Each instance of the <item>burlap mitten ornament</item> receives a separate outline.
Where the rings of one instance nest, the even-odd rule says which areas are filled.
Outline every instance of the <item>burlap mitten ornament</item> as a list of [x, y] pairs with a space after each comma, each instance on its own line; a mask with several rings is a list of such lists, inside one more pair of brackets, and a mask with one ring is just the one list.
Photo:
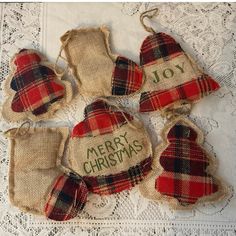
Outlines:
[[59, 221], [63, 221], [68, 220], [76, 216], [83, 208], [85, 204], [88, 191], [86, 186], [81, 178], [68, 170], [61, 167], [61, 159], [63, 155], [66, 140], [67, 140], [69, 132], [67, 128], [22, 128], [12, 129], [6, 132], [7, 137], [10, 139], [10, 159], [9, 182], [9, 195], [11, 203], [22, 210], [33, 214], [46, 215], [47, 218]]
[[71, 169], [82, 176], [87, 185], [89, 191], [102, 195], [109, 194], [114, 194], [133, 187], [140, 182], [141, 182], [151, 169], [152, 155], [152, 151], [150, 139], [141, 122], [137, 120], [132, 116], [113, 106], [104, 101], [99, 99], [87, 106], [84, 111], [85, 119], [74, 127], [70, 140], [70, 147], [69, 164]]
[[142, 67], [145, 79], [141, 92], [139, 111], [142, 112], [148, 112], [178, 107], [185, 103], [192, 103], [196, 102], [203, 97], [220, 88], [219, 84], [201, 70], [195, 62], [190, 58], [176, 41], [171, 36], [161, 32], [156, 33], [153, 29], [144, 25], [143, 20], [146, 17], [151, 18], [157, 13], [158, 9], [153, 9], [142, 14], [140, 18], [141, 22], [146, 30], [152, 33], [152, 35], [147, 36], [143, 42], [140, 51], [140, 64]]
[[72, 89], [70, 83], [61, 79], [56, 73], [53, 68], [54, 65], [52, 64], [36, 50], [26, 49], [22, 49], [16, 54], [15, 54], [10, 63], [11, 74], [9, 76], [6, 80], [5, 87], [5, 91], [7, 95], [7, 98], [3, 106], [3, 116], [6, 120], [14, 122], [20, 120], [24, 120], [28, 118], [36, 121], [49, 118], [53, 116], [54, 112], [70, 101], [72, 98]]
[[216, 168], [216, 164], [213, 158], [206, 152], [202, 146], [203, 140], [203, 134], [201, 130], [188, 120], [182, 117], [179, 117], [172, 120], [164, 129], [162, 133], [163, 143], [156, 148], [154, 156], [153, 164], [151, 173], [147, 177], [145, 182], [141, 183], [140, 190], [143, 196], [158, 201], [166, 201], [174, 208], [191, 208], [201, 202], [213, 202], [221, 199], [225, 196], [226, 190], [220, 180], [214, 176]]
[[120, 96], [129, 95], [139, 91], [142, 85], [142, 71], [136, 63], [131, 60], [124, 57], [112, 54], [109, 45], [109, 30], [105, 27], [100, 27], [98, 28], [74, 29], [66, 32], [61, 38], [62, 46], [60, 51], [64, 50], [66, 58], [62, 57], [60, 52], [59, 56], [68, 62], [68, 66], [70, 67], [75, 78], [77, 79], [79, 87], [79, 93], [85, 96]]

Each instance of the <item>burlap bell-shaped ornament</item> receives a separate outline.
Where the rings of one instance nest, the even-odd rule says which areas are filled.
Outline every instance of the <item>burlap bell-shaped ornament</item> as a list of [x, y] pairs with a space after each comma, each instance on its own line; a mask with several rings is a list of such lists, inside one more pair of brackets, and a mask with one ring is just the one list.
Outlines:
[[2, 114], [5, 119], [13, 122], [21, 120], [30, 119], [36, 121], [53, 117], [54, 112], [69, 102], [72, 98], [72, 88], [70, 83], [61, 79], [54, 70], [54, 65], [52, 64], [36, 50], [27, 49], [23, 49], [14, 55], [10, 63], [10, 67], [11, 73], [6, 80], [5, 85], [5, 91], [7, 98], [3, 106]]
[[[84, 96], [119, 96], [130, 95], [139, 91], [142, 85], [142, 71], [136, 63], [129, 59], [122, 56], [119, 56], [112, 54], [109, 44], [109, 30], [105, 27], [96, 28], [74, 29], [66, 32], [61, 38], [62, 45], [59, 57], [67, 61], [68, 65], [77, 81], [78, 81], [79, 93]], [[63, 50], [66, 58], [60, 56]]]
[[69, 133], [68, 128], [21, 128], [8, 130], [5, 134], [10, 140], [10, 159], [9, 182], [9, 195], [11, 204], [26, 212], [29, 212], [35, 214], [44, 215], [48, 218], [53, 220], [62, 221], [68, 220], [75, 217], [83, 208], [86, 202], [88, 191], [86, 185], [80, 177], [61, 166], [61, 160], [64, 152], [65, 144]]
[[182, 48], [178, 42], [176, 42], [174, 38], [162, 32], [157, 33], [151, 28], [146, 26], [142, 20], [146, 17], [151, 18], [158, 13], [158, 9], [154, 9], [143, 13], [140, 17], [140, 20], [146, 30], [152, 33], [152, 35], [147, 36], [143, 42], [140, 51], [140, 64], [142, 68], [145, 79], [141, 92], [139, 111], [142, 112], [149, 112], [159, 110], [163, 110], [176, 107], [180, 107], [182, 103], [192, 103], [196, 102], [203, 97], [220, 88], [219, 84], [208, 75], [201, 70], [198, 66]]
[[[187, 113], [192, 109], [186, 106], [186, 104], [191, 104], [196, 101], [221, 87], [211, 77], [203, 73], [197, 66], [186, 54], [175, 40], [170, 36], [163, 33], [157, 33], [151, 28], [144, 25], [147, 30], [154, 34], [147, 37], [143, 43], [141, 48], [140, 59], [146, 80], [143, 88], [140, 100], [140, 112], [149, 112], [159, 110], [168, 121], [164, 128], [162, 135], [163, 142], [156, 147], [152, 166], [152, 170], [145, 180], [140, 186], [140, 190], [143, 196], [157, 201], [164, 200], [174, 208], [191, 208], [201, 202], [207, 202], [219, 200], [224, 196], [226, 192], [221, 181], [214, 177], [216, 166], [215, 162], [201, 146], [203, 142], [203, 134], [201, 130], [189, 120], [180, 115], [188, 108]], [[151, 18], [154, 15], [147, 15], [151, 12], [156, 15], [158, 8], [142, 13], [140, 18], [142, 23], [145, 17]]]
[[152, 151], [150, 139], [142, 123], [129, 114], [105, 101], [100, 98], [86, 107], [84, 113], [85, 119], [76, 125], [73, 129], [69, 143], [69, 164], [71, 169], [84, 178], [89, 191], [97, 194], [104, 195], [117, 193], [131, 188], [142, 181], [151, 169], [152, 157]]

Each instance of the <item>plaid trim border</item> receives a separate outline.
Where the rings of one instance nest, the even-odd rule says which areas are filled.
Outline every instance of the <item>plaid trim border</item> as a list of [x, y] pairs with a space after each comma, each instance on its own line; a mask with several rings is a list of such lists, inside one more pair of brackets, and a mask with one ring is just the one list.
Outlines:
[[155, 187], [157, 191], [164, 195], [176, 198], [183, 206], [196, 203], [199, 198], [212, 194], [218, 191], [218, 186], [215, 180], [211, 175], [207, 173], [207, 169], [210, 163], [206, 153], [196, 142], [197, 134], [191, 127], [177, 123], [170, 130], [167, 137], [170, 143], [166, 149], [162, 153], [159, 160], [163, 170], [161, 174], [157, 178], [155, 182]]
[[171, 36], [161, 32], [146, 37], [142, 44], [140, 51], [140, 65], [144, 66], [148, 64], [153, 64], [159, 59], [163, 59], [163, 61], [167, 61], [183, 53], [183, 51], [181, 47]]
[[58, 177], [52, 187], [52, 190], [45, 206], [45, 214], [47, 218], [57, 221], [66, 221], [76, 217], [79, 212], [81, 212], [85, 205], [87, 200], [88, 190], [83, 180], [71, 172], [69, 175], [64, 174]]
[[31, 111], [35, 115], [39, 115], [47, 112], [50, 105], [63, 98], [65, 93], [63, 85], [57, 83], [57, 77], [52, 69], [46, 66], [40, 65], [41, 59], [39, 55], [31, 50], [23, 49], [16, 55], [13, 62], [16, 66], [16, 71], [13, 77], [10, 85], [12, 89], [16, 91], [16, 93], [12, 101], [11, 107], [14, 112], [20, 112]]
[[128, 170], [117, 174], [113, 174], [105, 176], [96, 176], [98, 177], [90, 176], [84, 176], [83, 178], [86, 183], [87, 186], [89, 191], [97, 194], [104, 195], [108, 195], [118, 193], [122, 191], [130, 189], [141, 182], [149, 172], [151, 170], [152, 158], [148, 157], [137, 165], [128, 169]]
[[124, 57], [118, 56], [115, 63], [115, 66], [113, 74], [112, 83], [112, 95], [128, 95], [137, 91], [141, 88], [142, 84], [142, 80], [143, 76], [142, 71], [136, 63]]
[[205, 96], [206, 96], [220, 88], [219, 84], [215, 81], [209, 76], [204, 74], [198, 78], [182, 84], [173, 88], [168, 90], [148, 92], [145, 92], [141, 94], [139, 105], [139, 112], [149, 112], [153, 111], [160, 110], [180, 100], [185, 100], [193, 102], [198, 100]]
[[101, 100], [96, 100], [96, 101], [92, 103], [85, 108], [85, 119], [74, 127], [72, 131], [71, 137], [88, 137], [106, 134], [111, 133], [118, 128], [127, 123], [127, 120], [132, 121], [133, 117], [127, 113], [123, 112], [119, 112], [111, 111], [112, 107], [108, 105], [108, 104]]

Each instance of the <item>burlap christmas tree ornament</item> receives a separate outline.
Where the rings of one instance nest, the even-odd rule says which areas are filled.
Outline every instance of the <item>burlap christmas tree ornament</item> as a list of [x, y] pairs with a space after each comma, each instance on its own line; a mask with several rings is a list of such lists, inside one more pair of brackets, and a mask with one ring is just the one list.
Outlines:
[[69, 164], [71, 169], [78, 174], [82, 176], [87, 185], [89, 191], [95, 193], [102, 195], [114, 194], [125, 190], [130, 189], [143, 180], [151, 169], [152, 155], [152, 149], [149, 137], [142, 123], [129, 114], [124, 112], [120, 107], [119, 109], [106, 101], [99, 99], [86, 107], [84, 112], [85, 118], [82, 122], [78, 123], [74, 128], [71, 135], [69, 147]]
[[152, 167], [153, 169], [147, 177], [145, 182], [141, 183], [139, 187], [141, 192], [144, 197], [157, 201], [165, 201], [174, 208], [179, 209], [193, 208], [197, 204], [204, 202], [213, 202], [221, 200], [226, 195], [227, 191], [222, 182], [218, 177], [215, 177], [216, 167], [215, 161], [204, 149], [202, 145], [204, 137], [202, 131], [190, 121], [180, 116], [173, 119], [167, 124], [162, 133], [163, 143], [156, 148], [154, 155], [153, 163]]
[[5, 119], [12, 122], [29, 119], [36, 121], [53, 117], [54, 112], [69, 102], [72, 98], [72, 89], [71, 85], [68, 81], [62, 80], [60, 76], [54, 71], [54, 65], [49, 62], [45, 57], [41, 55], [38, 51], [29, 49], [23, 49], [14, 55], [10, 63], [10, 67], [11, 73], [6, 80], [4, 87], [7, 98], [3, 106], [2, 114]]
[[139, 112], [149, 112], [159, 110], [178, 108], [182, 106], [182, 104], [196, 102], [203, 97], [220, 88], [218, 83], [200, 69], [196, 63], [190, 58], [181, 47], [179, 43], [177, 43], [173, 37], [162, 32], [157, 33], [151, 28], [146, 26], [143, 21], [145, 17], [151, 18], [158, 13], [158, 9], [156, 8], [146, 12], [140, 15], [140, 20], [146, 30], [152, 33], [152, 35], [147, 36], [143, 42], [140, 51], [140, 64], [143, 70], [145, 81], [141, 91]]
[[68, 220], [75, 217], [83, 208], [86, 202], [87, 195], [88, 191], [86, 186], [82, 179], [78, 176], [61, 166], [61, 159], [64, 153], [65, 143], [68, 138], [68, 128], [21, 128], [8, 130], [5, 134], [10, 140], [10, 158], [9, 181], [9, 195], [11, 204], [26, 212], [29, 212], [35, 214], [44, 215], [48, 218], [60, 221]]
[[[122, 56], [119, 56], [112, 54], [109, 44], [109, 30], [105, 27], [96, 28], [74, 29], [66, 32], [61, 38], [62, 45], [59, 57], [60, 57], [67, 61], [68, 65], [71, 69], [74, 76], [77, 79], [79, 87], [79, 93], [85, 96], [121, 96], [130, 95], [139, 91], [142, 85], [142, 71], [136, 63], [129, 59]], [[61, 51], [64, 51], [66, 58], [61, 56]]]

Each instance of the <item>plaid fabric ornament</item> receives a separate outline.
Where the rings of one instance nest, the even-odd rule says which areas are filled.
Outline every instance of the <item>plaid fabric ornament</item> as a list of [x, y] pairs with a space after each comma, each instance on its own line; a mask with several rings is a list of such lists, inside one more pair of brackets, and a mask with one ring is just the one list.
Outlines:
[[[196, 204], [202, 202], [212, 202], [220, 199], [226, 194], [221, 181], [212, 174], [215, 170], [215, 164], [213, 160], [201, 145], [203, 141], [203, 134], [195, 125], [188, 120], [182, 117], [178, 117], [165, 127], [162, 136], [164, 140], [163, 144], [157, 147], [153, 164], [153, 170], [146, 182], [143, 183], [140, 187], [141, 193], [146, 197], [156, 200], [165, 200], [175, 208], [180, 208], [187, 207], [191, 208]], [[153, 186], [150, 190], [150, 186]]]
[[[66, 59], [78, 83], [80, 93], [85, 96], [123, 96], [130, 95], [139, 91], [143, 82], [143, 76], [142, 71], [136, 63], [125, 57], [112, 54], [109, 44], [109, 30], [105, 27], [101, 27], [97, 28], [74, 29], [65, 33], [61, 38], [62, 45], [59, 57]], [[66, 58], [61, 56], [61, 51], [64, 51]]]
[[[178, 42], [176, 42], [174, 38], [162, 32], [157, 33], [152, 29], [143, 25], [152, 35], [147, 36], [143, 42], [140, 51], [140, 64], [142, 67], [146, 80], [142, 88], [139, 105], [139, 112], [150, 112], [158, 110], [164, 110], [181, 106], [184, 103], [192, 103], [196, 102], [202, 98], [219, 89], [220, 88], [219, 84], [201, 70], [198, 66], [184, 51]], [[144, 14], [141, 18], [141, 23], [144, 17], [148, 17]], [[158, 9], [154, 9], [150, 11], [155, 11]]]
[[71, 219], [77, 216], [79, 212], [81, 212], [85, 205], [87, 200], [88, 190], [86, 185], [83, 180], [73, 173], [65, 174], [58, 177], [55, 182], [49, 195], [45, 208], [45, 214], [47, 218], [57, 221], [66, 221]]
[[40, 55], [40, 53], [34, 50], [22, 49], [14, 56], [11, 63], [12, 73], [7, 80], [6, 87], [6, 92], [9, 93], [9, 97], [4, 106], [6, 107], [3, 112], [3, 116], [11, 121], [22, 119], [27, 117], [34, 120], [38, 120], [50, 117], [58, 109], [66, 102], [71, 99], [71, 94], [67, 94], [72, 92], [71, 87], [69, 83], [60, 81], [53, 69], [53, 65]]
[[143, 180], [151, 169], [152, 157], [152, 152], [150, 140], [141, 122], [135, 119], [130, 114], [123, 112], [119, 107], [119, 111], [113, 106], [103, 100], [98, 99], [85, 108], [85, 119], [75, 126], [72, 132], [69, 147], [69, 167], [76, 173], [83, 177], [89, 191], [97, 194], [104, 195], [117, 193], [131, 188]]

